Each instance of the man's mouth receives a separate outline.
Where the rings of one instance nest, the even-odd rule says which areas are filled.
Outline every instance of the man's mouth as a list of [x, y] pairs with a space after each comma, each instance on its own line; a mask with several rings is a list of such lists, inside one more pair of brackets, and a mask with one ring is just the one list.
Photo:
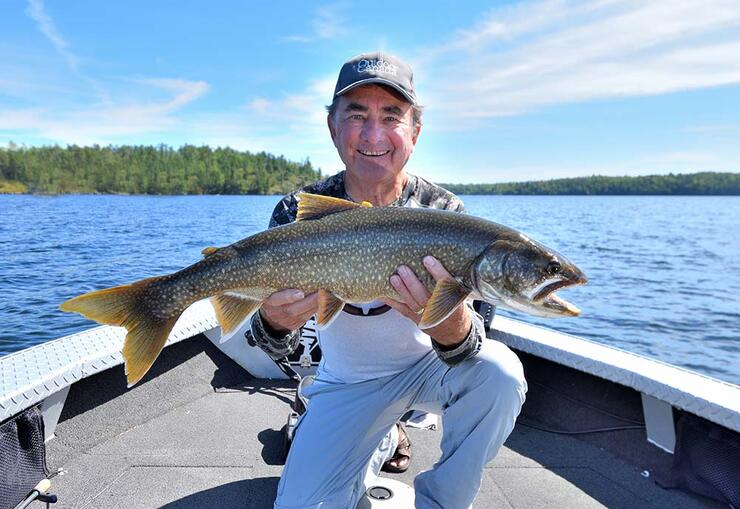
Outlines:
[[358, 150], [358, 152], [367, 157], [378, 157], [383, 156], [389, 153], [390, 151], [391, 150], [377, 151]]

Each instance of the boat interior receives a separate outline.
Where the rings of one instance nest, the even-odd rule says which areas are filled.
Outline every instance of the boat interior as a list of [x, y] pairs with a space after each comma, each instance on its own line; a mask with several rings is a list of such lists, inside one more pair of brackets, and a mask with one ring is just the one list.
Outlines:
[[[256, 379], [201, 334], [167, 347], [143, 382], [128, 390], [121, 364], [73, 383], [52, 438], [47, 444], [47, 465], [54, 474], [51, 491], [58, 496], [57, 508], [271, 508], [284, 459], [284, 428], [295, 394], [295, 381]], [[640, 393], [632, 389], [524, 352], [517, 352], [524, 364], [530, 390], [515, 429], [496, 458], [486, 468], [475, 508], [535, 508], [556, 507], [667, 508], [728, 507], [718, 501], [677, 489], [667, 489], [674, 456], [647, 442]], [[432, 467], [439, 453], [440, 430], [408, 428], [413, 454], [410, 469], [402, 474], [382, 474], [410, 485], [418, 472]], [[332, 430], [326, 430], [327, 447], [331, 447]]]

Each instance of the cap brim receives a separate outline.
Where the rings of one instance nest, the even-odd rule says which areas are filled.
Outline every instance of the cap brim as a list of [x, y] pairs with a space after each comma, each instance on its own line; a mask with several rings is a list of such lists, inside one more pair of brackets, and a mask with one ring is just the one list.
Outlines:
[[374, 77], [370, 78], [367, 78], [353, 83], [335, 93], [334, 97], [342, 95], [352, 89], [362, 85], [371, 84], [381, 84], [389, 86], [401, 93], [407, 100], [410, 104], [415, 105], [416, 101], [410, 94], [397, 84], [386, 79], [378, 77]]

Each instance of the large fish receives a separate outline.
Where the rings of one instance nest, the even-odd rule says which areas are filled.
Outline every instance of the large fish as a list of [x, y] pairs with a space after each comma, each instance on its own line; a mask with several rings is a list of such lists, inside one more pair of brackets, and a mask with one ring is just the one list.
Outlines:
[[[318, 326], [326, 328], [347, 303], [370, 302], [384, 297], [401, 298], [389, 283], [390, 277], [402, 263], [411, 268], [432, 293], [418, 325], [424, 330], [441, 322], [466, 298], [472, 297], [540, 316], [577, 316], [580, 310], [553, 293], [557, 289], [586, 282], [585, 274], [567, 259], [515, 230], [474, 216], [440, 210], [391, 207], [374, 209], [366, 202], [360, 204], [340, 199], [303, 193], [299, 195], [297, 222], [262, 232], [222, 248], [205, 248], [204, 259], [173, 274], [145, 279], [131, 284], [87, 293], [64, 302], [60, 307], [101, 323], [125, 327], [127, 334], [122, 352], [129, 386], [138, 382], [151, 367], [180, 315], [194, 302], [211, 296], [219, 322], [225, 334], [229, 333], [259, 308], [262, 301], [275, 291], [295, 287], [306, 293], [319, 291]], [[436, 282], [423, 267], [422, 260], [425, 255], [436, 256], [453, 277]]]

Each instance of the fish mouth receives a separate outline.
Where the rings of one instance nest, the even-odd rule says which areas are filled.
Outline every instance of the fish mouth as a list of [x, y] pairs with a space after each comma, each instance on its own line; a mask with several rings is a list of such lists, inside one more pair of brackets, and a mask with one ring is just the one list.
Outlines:
[[577, 278], [560, 280], [547, 285], [537, 292], [531, 301], [565, 316], [576, 316], [580, 315], [580, 310], [578, 307], [555, 294], [557, 290], [568, 287], [586, 284], [587, 280], [586, 276], [578, 276]]

